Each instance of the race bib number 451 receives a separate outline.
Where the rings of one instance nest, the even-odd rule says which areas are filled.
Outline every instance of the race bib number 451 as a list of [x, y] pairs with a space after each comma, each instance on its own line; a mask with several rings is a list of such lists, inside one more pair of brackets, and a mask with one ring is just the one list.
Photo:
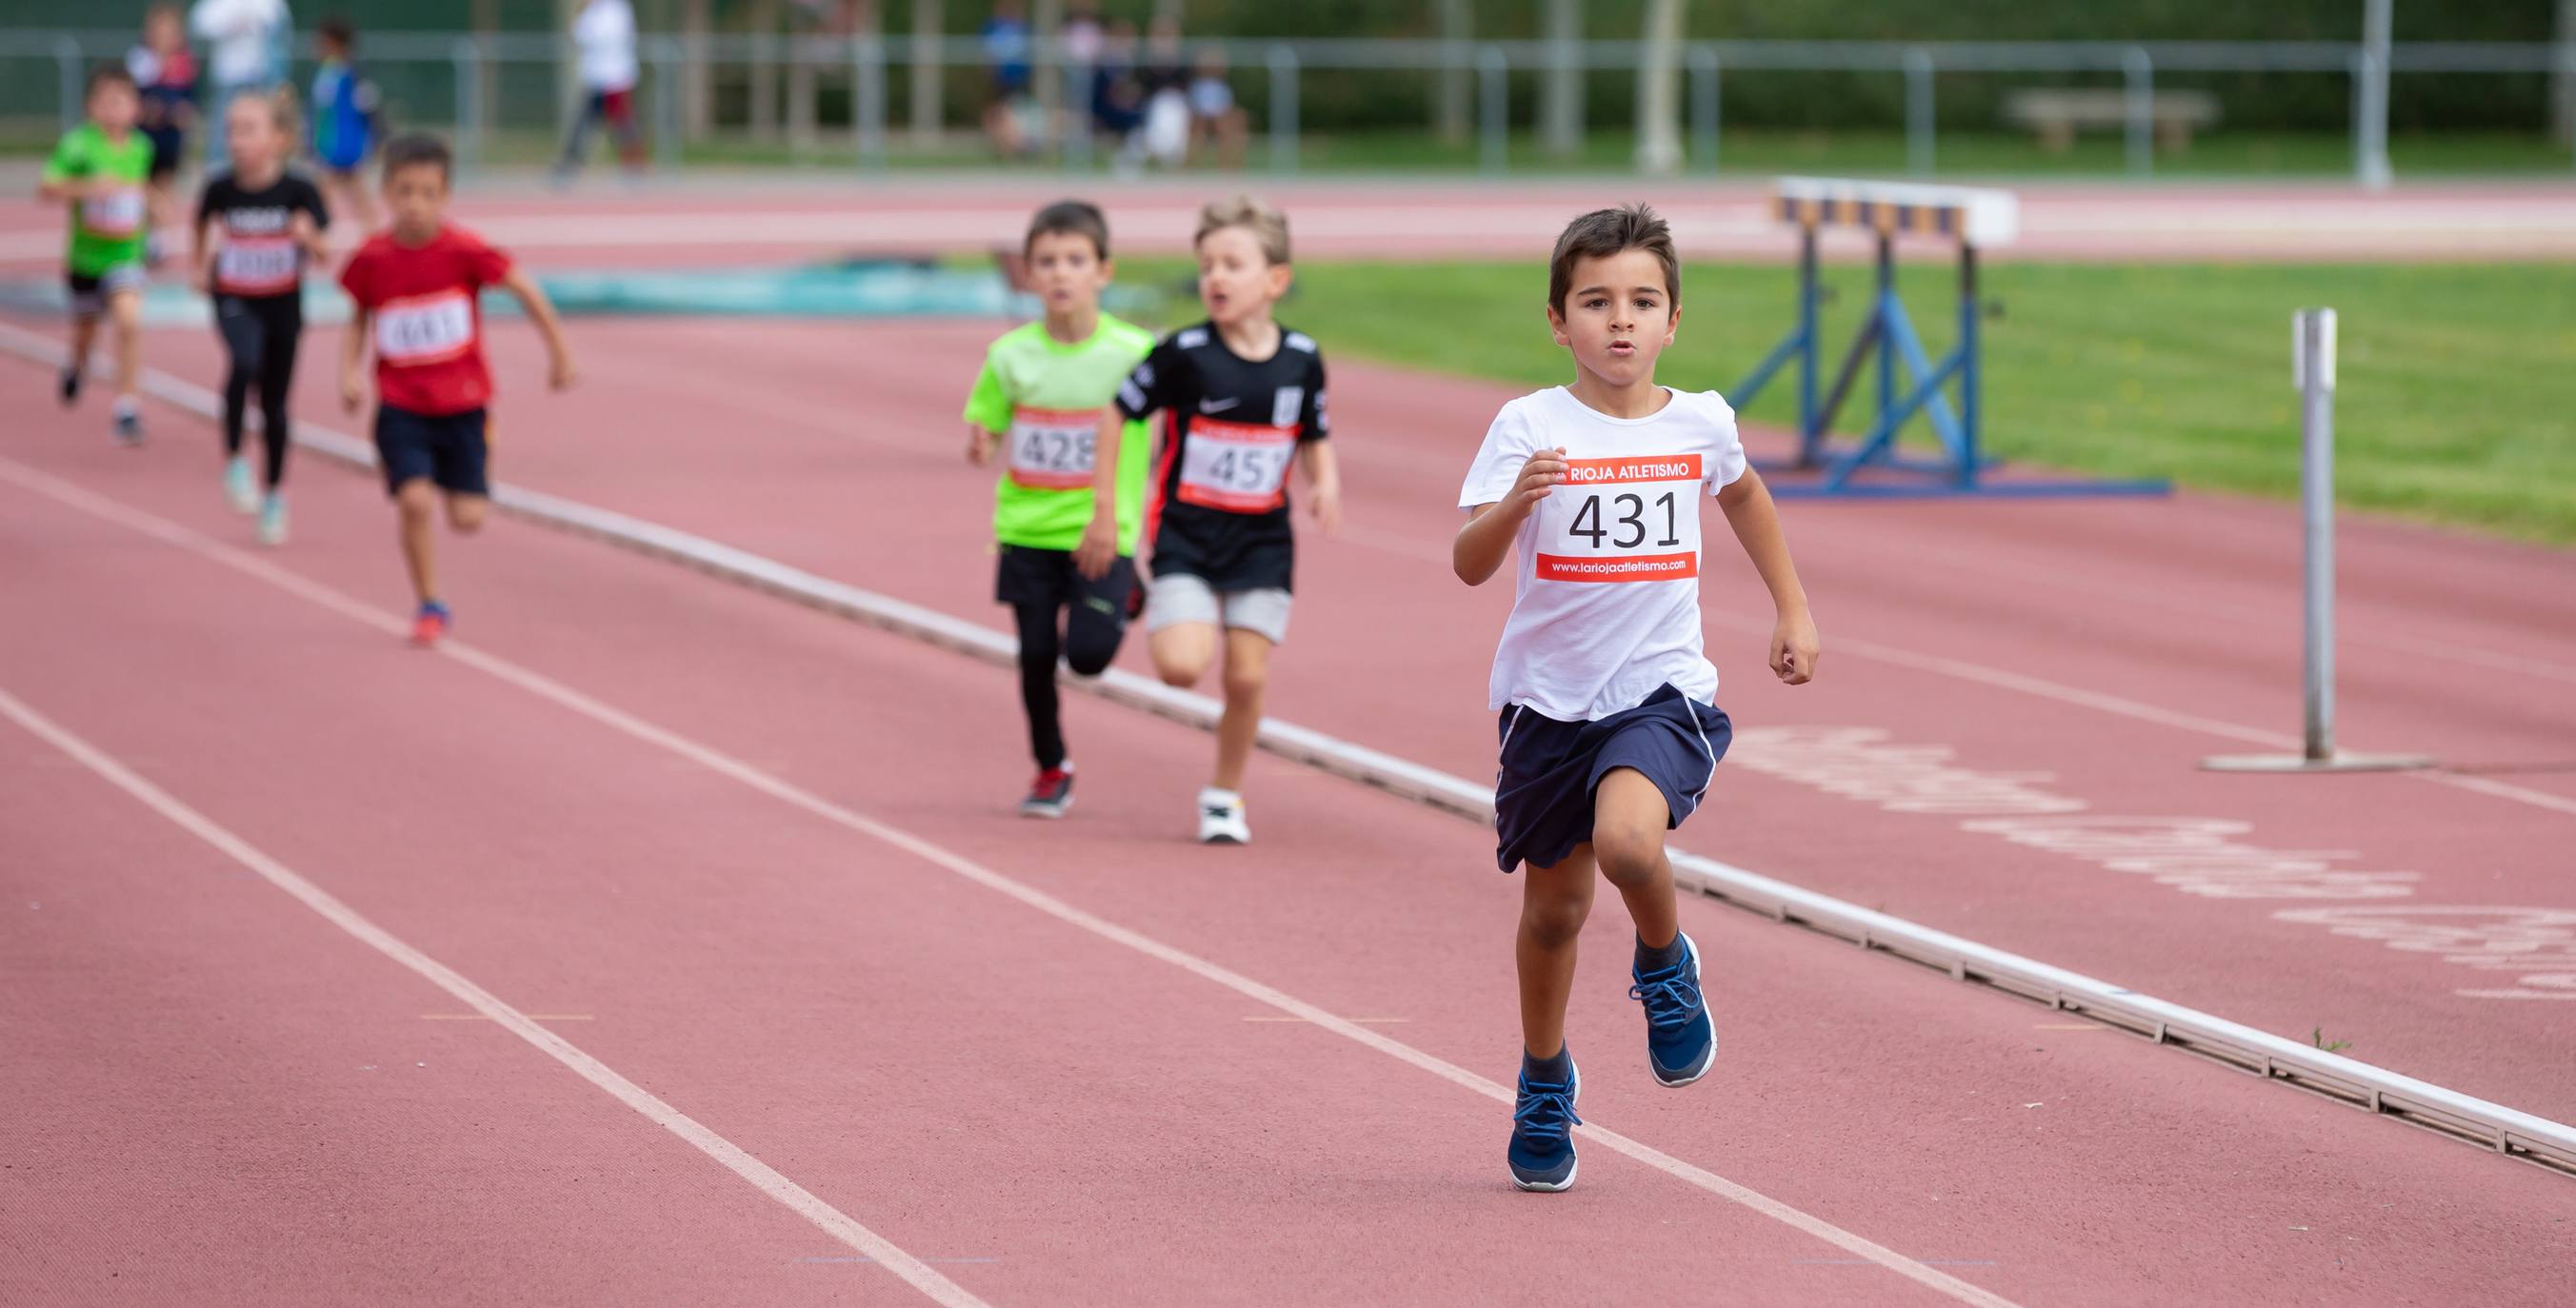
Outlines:
[[383, 362], [398, 366], [414, 366], [439, 362], [463, 355], [475, 343], [476, 327], [473, 304], [465, 290], [455, 290], [388, 302], [376, 311], [375, 334], [378, 353]]
[[1022, 407], [1014, 411], [1010, 432], [1008, 474], [1013, 484], [1032, 489], [1076, 489], [1090, 486], [1094, 480], [1097, 426], [1102, 410], [1062, 411]]
[[1569, 460], [1568, 481], [1541, 501], [1533, 572], [1537, 580], [1605, 583], [1696, 578], [1700, 567], [1699, 497], [1703, 489], [1701, 455], [1682, 455]]
[[1238, 513], [1267, 513], [1285, 503], [1285, 480], [1298, 443], [1295, 426], [1270, 426], [1217, 421], [1193, 416], [1187, 434], [1178, 496], [1183, 502]]

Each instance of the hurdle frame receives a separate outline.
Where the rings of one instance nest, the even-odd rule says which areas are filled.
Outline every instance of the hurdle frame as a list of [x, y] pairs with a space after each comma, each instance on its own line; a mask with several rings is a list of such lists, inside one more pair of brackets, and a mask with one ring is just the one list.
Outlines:
[[[2169, 494], [2170, 483], [2160, 479], [1988, 479], [1982, 474], [1999, 464], [1982, 451], [1980, 247], [2007, 244], [2018, 234], [2018, 202], [2011, 192], [1989, 189], [1782, 176], [1776, 183], [1775, 214], [1799, 229], [1796, 324], [1727, 396], [1738, 409], [1747, 408], [1784, 366], [1797, 364], [1797, 448], [1793, 459], [1756, 461], [1760, 470], [1821, 474], [1814, 482], [1792, 481], [1772, 487], [1782, 497], [1915, 498], [1957, 496], [2036, 497]], [[1863, 321], [1837, 367], [1830, 389], [1819, 397], [1821, 228], [1837, 224], [1870, 231], [1875, 240], [1875, 283]], [[1897, 291], [1895, 241], [1901, 234], [1944, 235], [1958, 242], [1957, 343], [1940, 361], [1932, 359]], [[1866, 433], [1853, 442], [1836, 441], [1831, 428], [1864, 368], [1873, 370], [1877, 416]], [[1898, 437], [1920, 414], [1942, 445], [1936, 458], [1905, 454]], [[1871, 469], [1899, 474], [1892, 479], [1861, 479]], [[1954, 382], [1959, 393], [1955, 409], [1947, 393]], [[1899, 366], [1909, 375], [1900, 393]]]

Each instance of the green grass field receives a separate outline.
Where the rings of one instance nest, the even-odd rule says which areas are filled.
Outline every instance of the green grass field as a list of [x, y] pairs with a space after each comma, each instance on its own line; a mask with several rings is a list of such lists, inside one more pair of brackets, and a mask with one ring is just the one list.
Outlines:
[[[2321, 304], [2339, 310], [2338, 472], [2340, 501], [2353, 508], [2558, 544], [2576, 540], [2576, 265], [2104, 265], [2006, 264], [1987, 270], [1985, 434], [1993, 453], [2034, 464], [2110, 475], [2170, 477], [2189, 486], [2288, 498], [2297, 494], [2298, 432], [2288, 356], [2292, 310]], [[1307, 263], [1282, 318], [1322, 340], [1328, 354], [1540, 386], [1568, 380], [1572, 366], [1543, 325], [1544, 271], [1534, 263]], [[1660, 375], [1678, 387], [1729, 389], [1761, 358], [1791, 321], [1792, 269], [1704, 263], [1685, 269], [1683, 330]], [[1936, 353], [1955, 335], [1948, 268], [1929, 264], [1905, 267], [1908, 307]], [[1868, 291], [1864, 268], [1832, 267], [1826, 368], [1838, 358]], [[1121, 273], [1175, 286], [1172, 313], [1192, 312], [1182, 264], [1131, 259]], [[1785, 424], [1795, 408], [1785, 380], [1760, 395], [1750, 418]], [[1866, 424], [1864, 386], [1840, 424], [1851, 431]], [[1486, 415], [1460, 415], [1461, 439], [1471, 442]]]

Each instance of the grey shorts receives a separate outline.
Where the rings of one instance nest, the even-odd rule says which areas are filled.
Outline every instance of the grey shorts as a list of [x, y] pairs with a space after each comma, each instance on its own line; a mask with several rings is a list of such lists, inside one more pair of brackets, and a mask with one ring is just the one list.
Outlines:
[[103, 315], [109, 298], [117, 294], [142, 291], [147, 281], [146, 269], [139, 263], [118, 264], [100, 275], [66, 274], [67, 299], [72, 315], [79, 320], [86, 321]]
[[1292, 607], [1292, 595], [1288, 590], [1276, 587], [1219, 593], [1203, 579], [1189, 573], [1154, 576], [1149, 587], [1145, 616], [1149, 632], [1178, 625], [1202, 624], [1259, 633], [1274, 644], [1284, 643]]

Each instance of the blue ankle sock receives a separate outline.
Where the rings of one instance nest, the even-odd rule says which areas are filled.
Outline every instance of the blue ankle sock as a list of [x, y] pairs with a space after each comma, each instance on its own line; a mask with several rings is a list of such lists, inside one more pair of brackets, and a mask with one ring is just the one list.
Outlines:
[[1552, 1058], [1539, 1059], [1524, 1052], [1524, 1075], [1531, 1083], [1546, 1085], [1568, 1085], [1573, 1075], [1573, 1065], [1568, 1048], [1561, 1045], [1559, 1050]]
[[1678, 966], [1683, 962], [1686, 953], [1682, 935], [1677, 931], [1673, 939], [1660, 949], [1647, 945], [1641, 938], [1637, 943], [1635, 953], [1635, 971], [1640, 975], [1646, 975]]

